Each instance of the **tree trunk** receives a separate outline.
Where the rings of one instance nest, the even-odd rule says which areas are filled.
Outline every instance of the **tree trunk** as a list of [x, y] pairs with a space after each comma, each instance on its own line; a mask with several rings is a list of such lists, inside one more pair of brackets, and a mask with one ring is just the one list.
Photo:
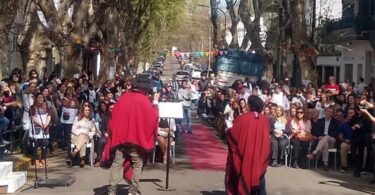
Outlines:
[[[309, 42], [309, 38], [307, 32], [305, 16], [305, 2], [300, 0], [290, 0], [290, 7], [291, 7], [289, 15], [291, 16], [292, 38], [292, 45], [293, 51], [295, 58], [295, 65], [294, 70], [300, 70], [300, 76], [301, 80], [297, 80], [293, 83], [297, 86], [301, 86], [302, 80], [310, 80], [313, 84], [317, 85], [317, 74], [314, 63], [316, 60], [318, 53], [317, 49]], [[298, 78], [298, 75], [293, 75], [293, 78]]]
[[226, 0], [227, 9], [229, 13], [231, 20], [231, 26], [230, 30], [232, 37], [232, 39], [229, 45], [229, 48], [239, 48], [238, 38], [237, 29], [238, 24], [239, 20], [240, 20], [235, 11], [234, 4], [233, 0]]
[[28, 1], [22, 6], [25, 6], [25, 16], [23, 29], [20, 34], [17, 41], [19, 46], [22, 60], [22, 64], [25, 77], [30, 70], [36, 70], [41, 76], [43, 72], [43, 68], [46, 68], [48, 55], [52, 48], [51, 46], [51, 42], [47, 35], [48, 34], [40, 22], [34, 22], [39, 20], [36, 12], [38, 9], [36, 4], [32, 1]]
[[211, 20], [213, 27], [213, 35], [212, 40], [213, 48], [216, 49], [218, 45], [218, 36], [219, 26], [218, 22], [217, 1], [215, 0], [210, 0], [211, 10]]
[[261, 56], [262, 54], [263, 60], [263, 68], [264, 66], [263, 73], [263, 77], [260, 79], [266, 81], [269, 83], [271, 83], [274, 76], [273, 73], [273, 64], [275, 59], [273, 53], [270, 51], [263, 50]]
[[[2, 70], [5, 70], [7, 61], [7, 48], [6, 48], [8, 41], [8, 36], [9, 32], [11, 29], [12, 25], [17, 13], [17, 10], [19, 6], [19, 1], [15, 0], [13, 1], [0, 1], [0, 10], [1, 14], [0, 21], [0, 66]], [[0, 78], [2, 78], [6, 75], [2, 75], [3, 71], [2, 71], [0, 75]]]
[[247, 0], [242, 0], [241, 2], [240, 0], [239, 10], [239, 14], [246, 30], [247, 32], [247, 36], [251, 42], [251, 49], [263, 50], [263, 47], [260, 36], [260, 22], [262, 6], [261, 0], [253, 0], [254, 11], [255, 13], [254, 19], [255, 20], [251, 21], [250, 7], [249, 4]]

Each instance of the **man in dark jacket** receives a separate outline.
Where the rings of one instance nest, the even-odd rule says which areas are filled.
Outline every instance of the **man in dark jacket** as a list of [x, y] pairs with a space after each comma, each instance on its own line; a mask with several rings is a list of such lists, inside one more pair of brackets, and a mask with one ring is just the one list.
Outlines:
[[333, 148], [337, 137], [339, 128], [340, 128], [340, 124], [338, 120], [334, 118], [333, 117], [334, 111], [333, 107], [329, 107], [325, 109], [325, 117], [318, 120], [316, 124], [312, 130], [312, 135], [316, 137], [319, 141], [317, 146], [315, 150], [307, 156], [311, 160], [315, 158], [319, 153], [322, 153], [322, 159], [324, 163], [324, 165], [323, 169], [328, 172], [328, 164], [329, 154], [328, 149]]
[[355, 162], [355, 167], [353, 172], [353, 176], [356, 177], [360, 177], [360, 173], [362, 170], [364, 151], [367, 141], [367, 135], [371, 132], [372, 124], [362, 112], [358, 110], [358, 116], [356, 116], [350, 121], [350, 125], [352, 130], [352, 135], [350, 140], [351, 144], [351, 153], [353, 156], [353, 162]]

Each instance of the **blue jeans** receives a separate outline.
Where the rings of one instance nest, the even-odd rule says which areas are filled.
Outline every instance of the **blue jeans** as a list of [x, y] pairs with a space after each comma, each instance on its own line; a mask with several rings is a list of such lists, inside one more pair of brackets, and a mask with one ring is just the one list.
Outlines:
[[183, 106], [183, 117], [184, 117], [182, 122], [183, 124], [183, 129], [191, 133], [192, 132], [191, 121], [191, 107], [189, 106]]
[[267, 194], [266, 191], [266, 185], [265, 176], [264, 176], [260, 179], [259, 190], [259, 195], [266, 195]]
[[3, 116], [1, 117], [0, 118], [0, 129], [5, 131], [6, 129], [7, 131], [7, 128], [10, 122], [9, 119]]
[[[9, 119], [3, 116], [1, 117], [0, 118], [0, 135], [1, 139], [4, 139], [9, 141], [10, 139], [10, 134], [5, 134], [5, 137], [3, 133], [2, 135], [2, 132], [7, 130], [10, 122]], [[0, 140], [1, 143], [3, 141], [1, 140]]]
[[266, 190], [266, 185], [265, 176], [263, 176], [260, 178], [260, 182], [258, 188], [254, 189], [252, 189], [250, 194], [265, 195], [267, 195]]

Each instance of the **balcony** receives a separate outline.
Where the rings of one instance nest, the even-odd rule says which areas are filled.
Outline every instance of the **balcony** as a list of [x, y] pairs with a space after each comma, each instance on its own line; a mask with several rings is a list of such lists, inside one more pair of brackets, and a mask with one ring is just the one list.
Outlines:
[[375, 21], [368, 15], [361, 14], [359, 15], [352, 15], [344, 17], [339, 19], [331, 20], [327, 22], [327, 31], [330, 32], [338, 30], [341, 30], [349, 28], [353, 28], [358, 34], [363, 32], [364, 31], [370, 31], [375, 29]]
[[347, 16], [343, 18], [335, 19], [331, 20], [327, 22], [327, 31], [329, 32], [337, 30], [340, 30], [348, 28], [352, 28], [354, 26], [354, 22], [356, 17], [353, 15], [349, 16]]

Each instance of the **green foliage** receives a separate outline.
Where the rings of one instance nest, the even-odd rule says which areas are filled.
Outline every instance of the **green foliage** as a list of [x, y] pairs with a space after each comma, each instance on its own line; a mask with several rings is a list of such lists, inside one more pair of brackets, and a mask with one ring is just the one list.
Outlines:
[[157, 51], [164, 48], [159, 47], [170, 38], [171, 32], [174, 32], [179, 24], [179, 20], [184, 13], [185, 7], [184, 0], [154, 0], [152, 8], [150, 14], [150, 19], [149, 24], [146, 30], [142, 36], [139, 44], [137, 48], [137, 57], [143, 61], [152, 60], [152, 51]]

